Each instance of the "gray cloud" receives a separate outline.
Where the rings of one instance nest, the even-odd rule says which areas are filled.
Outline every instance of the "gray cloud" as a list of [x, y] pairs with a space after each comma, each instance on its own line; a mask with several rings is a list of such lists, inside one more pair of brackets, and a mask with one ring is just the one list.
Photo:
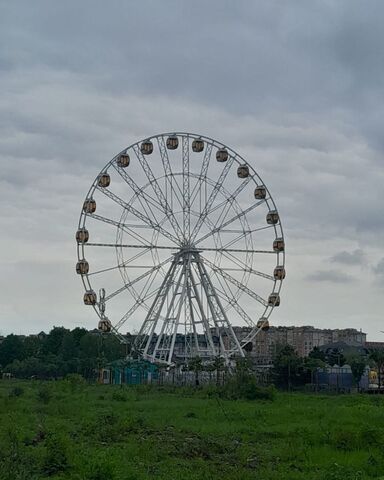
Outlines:
[[373, 267], [373, 270], [376, 275], [380, 276], [384, 276], [384, 258], [382, 258], [378, 263], [377, 265]]
[[[332, 312], [334, 322], [358, 327], [366, 312], [360, 300], [362, 294], [369, 302], [373, 272], [379, 274], [381, 266], [362, 272], [359, 283], [338, 270], [323, 270], [323, 260], [336, 252], [331, 261], [343, 265], [359, 265], [361, 249], [367, 258], [381, 258], [384, 238], [384, 218], [379, 211], [384, 193], [384, 170], [382, 166], [384, 109], [381, 100], [384, 88], [382, 2], [372, 1], [369, 8], [354, 0], [336, 2], [312, 1], [290, 5], [279, 1], [239, 2], [214, 1], [210, 2], [144, 1], [134, 4], [119, 0], [109, 4], [94, 0], [55, 2], [41, 0], [4, 3], [0, 6], [0, 196], [1, 210], [0, 267], [4, 273], [0, 299], [4, 309], [4, 330], [30, 330], [29, 319], [44, 317], [46, 325], [61, 322], [93, 323], [92, 313], [81, 308], [81, 284], [73, 274], [74, 251], [73, 238], [83, 197], [96, 174], [115, 153], [136, 140], [162, 131], [179, 130], [199, 132], [226, 142], [253, 164], [271, 191], [279, 209], [287, 239], [287, 279], [282, 291], [282, 306], [277, 315], [280, 322], [306, 323], [313, 290], [322, 297], [330, 285], [339, 298], [348, 296], [348, 302], [321, 303], [311, 310], [311, 323], [319, 324]], [[375, 297], [368, 317], [374, 333], [384, 305]], [[60, 287], [60, 306], [50, 311], [46, 298], [54, 298]], [[20, 303], [18, 293], [21, 285], [26, 302]], [[312, 282], [303, 281], [309, 271]], [[20, 256], [26, 269], [21, 273]], [[55, 274], [55, 262], [62, 264]], [[296, 298], [310, 299], [299, 303]]]
[[356, 280], [351, 276], [342, 272], [334, 270], [319, 270], [307, 276], [306, 278], [311, 281], [316, 282], [328, 282], [340, 284], [350, 283]]
[[365, 255], [362, 249], [357, 249], [351, 252], [343, 251], [342, 251], [336, 254], [330, 258], [330, 261], [334, 263], [338, 263], [346, 265], [364, 265], [365, 263]]

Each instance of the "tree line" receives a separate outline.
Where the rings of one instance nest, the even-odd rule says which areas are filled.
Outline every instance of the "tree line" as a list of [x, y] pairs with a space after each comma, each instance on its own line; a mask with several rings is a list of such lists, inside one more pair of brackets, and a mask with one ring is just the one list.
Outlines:
[[82, 375], [86, 378], [93, 378], [98, 368], [111, 361], [121, 358], [125, 355], [124, 347], [114, 335], [106, 335], [90, 332], [83, 328], [77, 328], [70, 330], [63, 327], [54, 327], [49, 333], [23, 337], [12, 334], [6, 336], [0, 345], [0, 368], [2, 372], [6, 372], [20, 378], [29, 378], [34, 376], [45, 379], [63, 377], [71, 373], [77, 373]]
[[[42, 379], [55, 378], [60, 378], [72, 373], [77, 373], [88, 379], [94, 379], [97, 374], [97, 370], [112, 361], [124, 358], [127, 352], [116, 336], [87, 331], [86, 329], [78, 327], [72, 330], [61, 327], [55, 327], [47, 334], [43, 333], [24, 337], [12, 334], [6, 336], [0, 345], [0, 370], [20, 378], [30, 378], [35, 376]], [[358, 384], [367, 364], [371, 366], [376, 366], [378, 373], [379, 387], [384, 366], [384, 350], [374, 350], [365, 356], [354, 354], [345, 355], [336, 349], [325, 353], [316, 346], [306, 358], [299, 357], [292, 346], [286, 345], [280, 345], [274, 359], [269, 380], [279, 387], [288, 389], [314, 382], [314, 376], [317, 369], [336, 364], [340, 366], [349, 363], [356, 384]], [[209, 365], [204, 365], [201, 358], [197, 357], [190, 361], [188, 368], [194, 371], [198, 382], [199, 372], [208, 369], [217, 373], [219, 379], [219, 373], [225, 368], [223, 359], [218, 357]], [[239, 362], [238, 369], [252, 370], [252, 361], [249, 357]]]

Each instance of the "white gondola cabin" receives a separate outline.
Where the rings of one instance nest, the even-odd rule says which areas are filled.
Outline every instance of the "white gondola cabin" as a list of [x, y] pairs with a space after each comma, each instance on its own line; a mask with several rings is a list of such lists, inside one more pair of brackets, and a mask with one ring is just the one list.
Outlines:
[[260, 319], [257, 323], [257, 328], [262, 329], [264, 331], [270, 330], [269, 329], [269, 322], [268, 320], [264, 318], [260, 318]]
[[273, 243], [273, 250], [276, 252], [283, 252], [285, 249], [285, 243], [283, 238], [276, 238]]
[[117, 165], [122, 168], [125, 168], [129, 166], [130, 162], [130, 158], [128, 154], [120, 154], [117, 160]]
[[275, 280], [282, 280], [285, 278], [286, 272], [284, 266], [276, 266], [275, 270], [274, 268], [274, 273], [273, 275]]
[[192, 148], [193, 152], [202, 152], [204, 148], [204, 143], [202, 139], [194, 139], [192, 143]]
[[76, 265], [76, 270], [77, 274], [82, 275], [84, 275], [88, 273], [89, 271], [89, 266], [88, 262], [84, 259], [82, 259], [78, 261]]
[[264, 185], [260, 185], [255, 188], [254, 195], [255, 199], [265, 199], [266, 197], [266, 193], [267, 193], [266, 189]]
[[237, 176], [240, 178], [247, 178], [249, 175], [249, 167], [246, 165], [242, 165], [238, 167], [237, 172]]
[[97, 302], [97, 298], [96, 294], [93, 290], [89, 290], [85, 292], [83, 299], [85, 305], [95, 305]]
[[228, 159], [228, 152], [226, 149], [222, 148], [223, 149], [219, 149], [216, 153], [216, 160], [219, 162], [226, 162]]
[[271, 293], [269, 296], [268, 301], [268, 305], [271, 306], [279, 306], [280, 304], [280, 298], [278, 293]]
[[279, 221], [279, 215], [277, 211], [276, 210], [272, 210], [270, 211], [269, 211], [266, 217], [266, 220], [268, 224], [273, 225], [277, 224]]
[[110, 176], [108, 173], [104, 172], [105, 173], [100, 174], [98, 180], [98, 185], [103, 188], [105, 188], [109, 186], [111, 181]]
[[142, 142], [140, 149], [142, 153], [142, 154], [147, 155], [151, 154], [153, 151], [153, 143], [149, 140], [145, 140], [147, 141]]
[[98, 329], [103, 332], [105, 333], [109, 333], [111, 331], [112, 325], [109, 319], [105, 318], [103, 319], [101, 319], [98, 323]]
[[96, 202], [93, 198], [89, 198], [85, 200], [83, 206], [83, 211], [86, 213], [94, 213], [96, 210]]
[[79, 243], [86, 243], [89, 239], [89, 233], [87, 229], [85, 228], [80, 228], [76, 233], [76, 241]]
[[174, 135], [170, 136], [169, 136], [166, 141], [166, 145], [169, 150], [173, 150], [177, 149], [179, 144], [178, 137]]

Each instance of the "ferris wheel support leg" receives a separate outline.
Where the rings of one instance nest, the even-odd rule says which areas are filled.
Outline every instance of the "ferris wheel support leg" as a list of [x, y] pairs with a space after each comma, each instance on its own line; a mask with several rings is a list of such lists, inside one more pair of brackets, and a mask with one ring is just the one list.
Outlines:
[[[149, 332], [149, 336], [146, 341], [145, 347], [143, 353], [143, 357], [146, 358], [148, 354], [148, 350], [150, 347], [155, 329], [158, 322], [161, 310], [167, 297], [168, 292], [172, 284], [177, 265], [177, 261], [175, 257], [164, 279], [157, 295], [143, 323], [138, 336], [137, 350], [140, 350]], [[142, 342], [140, 345], [140, 338]]]
[[[223, 355], [227, 358], [230, 350], [234, 351], [231, 347], [231, 343], [234, 344], [234, 349], [243, 357], [245, 356], [244, 352], [237, 337], [234, 332], [225, 312], [220, 300], [211, 281], [203, 263], [202, 263], [198, 257], [196, 264], [199, 271], [205, 293], [207, 297], [209, 307], [211, 311], [219, 337]], [[226, 349], [223, 341], [222, 334], [223, 329], [225, 331], [230, 340], [230, 344], [228, 349]]]
[[[189, 275], [188, 284], [188, 306], [190, 313], [189, 312], [190, 318], [190, 325], [192, 326], [193, 336], [196, 352], [200, 351], [199, 350], [199, 345], [197, 331], [195, 322], [195, 318], [193, 308], [191, 289], [191, 279]], [[190, 351], [192, 357], [192, 338], [191, 340]], [[186, 359], [188, 355], [188, 352], [186, 349], [185, 355]]]
[[[177, 293], [179, 291], [182, 280], [185, 272], [183, 268], [179, 276], [176, 287], [174, 292], [165, 317], [155, 346], [151, 356], [150, 356], [152, 361], [156, 360], [159, 353], [159, 359], [163, 361], [164, 351], [164, 345], [166, 345], [168, 336], [172, 330], [173, 320], [175, 320], [171, 317], [174, 306]], [[158, 311], [158, 316], [160, 315], [161, 307]]]
[[187, 280], [188, 282], [187, 272], [190, 261], [189, 256], [183, 266], [184, 282], [178, 305], [177, 315], [174, 322], [174, 326], [171, 343], [168, 356], [168, 364], [171, 364], [173, 355], [176, 338], [182, 309], [185, 300], [187, 288]]
[[193, 290], [196, 300], [200, 313], [202, 321], [205, 331], [205, 335], [207, 339], [207, 343], [208, 343], [211, 349], [213, 356], [217, 356], [217, 352], [213, 341], [212, 334], [209, 324], [209, 322], [205, 314], [202, 302], [198, 290], [198, 288], [193, 275], [192, 270], [190, 272], [190, 277]]

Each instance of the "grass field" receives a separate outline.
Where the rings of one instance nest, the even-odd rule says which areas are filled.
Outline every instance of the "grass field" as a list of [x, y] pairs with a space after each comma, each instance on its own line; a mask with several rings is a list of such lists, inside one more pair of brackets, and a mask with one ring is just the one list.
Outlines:
[[274, 401], [242, 401], [224, 400], [209, 396], [207, 391], [178, 390], [169, 392], [156, 389], [110, 386], [89, 386], [63, 381], [47, 383], [2, 381], [0, 385], [0, 480], [37, 479], [85, 479], [89, 480], [184, 479], [279, 480], [283, 479], [344, 480], [384, 478], [384, 397], [353, 395], [335, 396], [278, 393]]

